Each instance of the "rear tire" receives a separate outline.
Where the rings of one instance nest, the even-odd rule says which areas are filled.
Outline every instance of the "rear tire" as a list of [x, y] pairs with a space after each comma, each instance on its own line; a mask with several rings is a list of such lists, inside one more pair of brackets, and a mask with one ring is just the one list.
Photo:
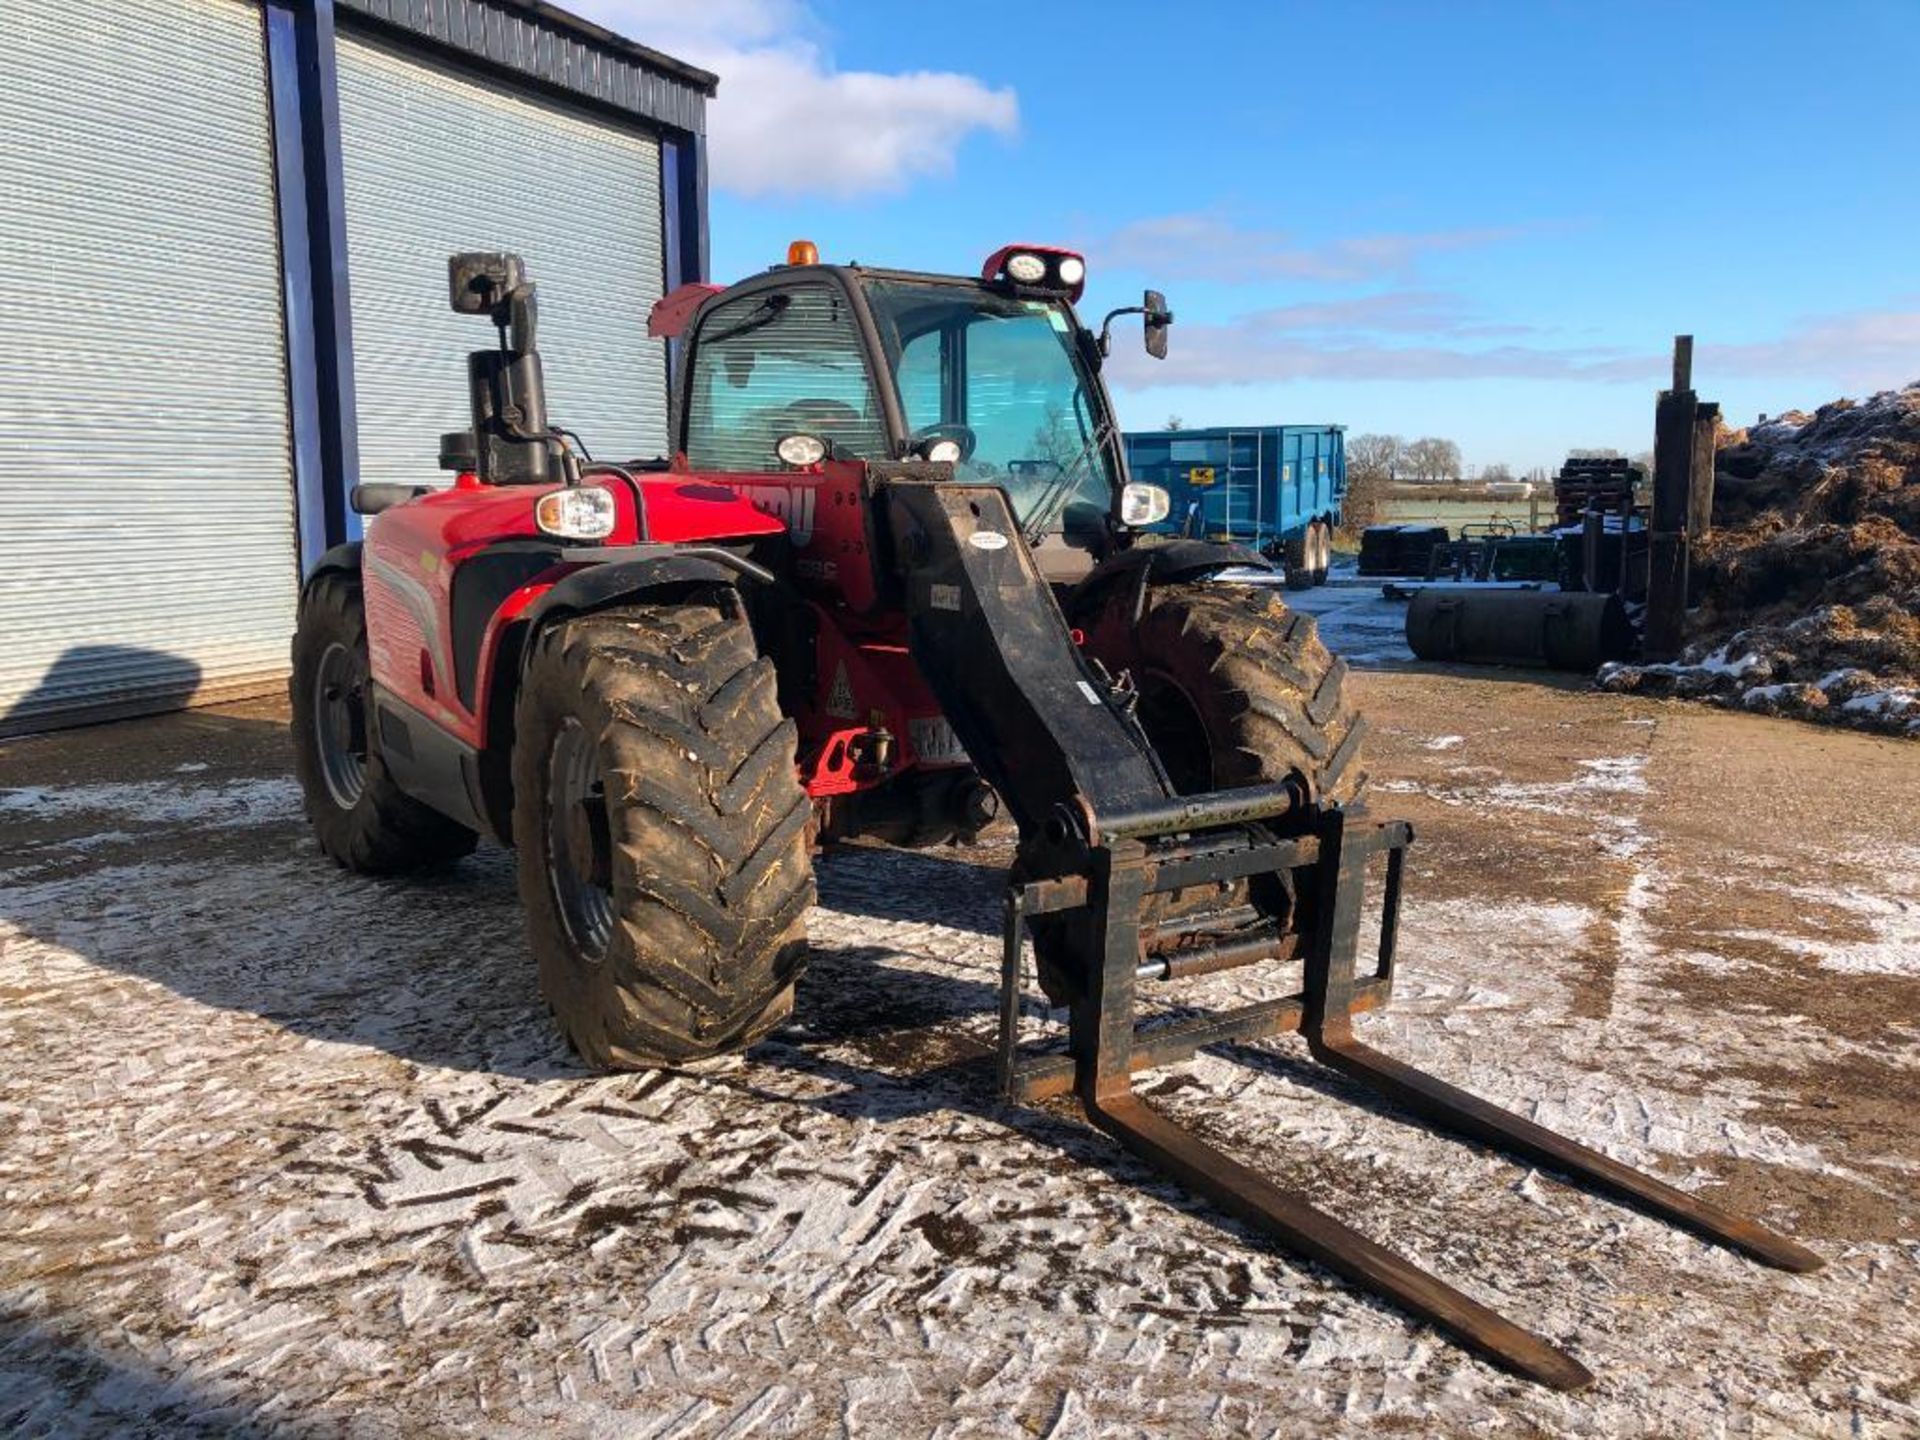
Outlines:
[[1316, 587], [1326, 584], [1332, 560], [1332, 528], [1327, 522], [1315, 522], [1312, 530], [1314, 553], [1311, 584]]
[[370, 669], [360, 577], [348, 572], [325, 572], [312, 582], [302, 599], [292, 650], [290, 693], [295, 769], [303, 790], [305, 811], [322, 850], [343, 866], [364, 874], [394, 874], [444, 866], [472, 852], [479, 837], [472, 831], [407, 795], [395, 784], [379, 751], [368, 695]]
[[773, 664], [759, 655], [737, 597], [723, 591], [683, 604], [629, 607], [580, 616], [538, 635], [519, 698], [513, 761], [519, 880], [543, 992], [578, 1053], [595, 1067], [631, 1069], [684, 1063], [745, 1048], [787, 1016], [806, 956], [805, 915], [815, 896], [806, 833], [812, 807], [795, 773], [796, 730], [779, 709]]

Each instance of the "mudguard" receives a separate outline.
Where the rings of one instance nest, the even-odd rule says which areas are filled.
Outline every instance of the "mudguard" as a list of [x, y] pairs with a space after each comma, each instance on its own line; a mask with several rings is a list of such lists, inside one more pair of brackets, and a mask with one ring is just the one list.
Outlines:
[[1143, 596], [1147, 587], [1195, 579], [1230, 568], [1241, 567], [1270, 571], [1275, 568], [1269, 560], [1240, 545], [1179, 538], [1163, 544], [1135, 545], [1114, 555], [1099, 564], [1073, 588], [1063, 607], [1069, 617], [1083, 617], [1096, 610], [1117, 587], [1131, 588]]
[[350, 541], [331, 547], [321, 555], [302, 581], [301, 596], [303, 601], [309, 588], [322, 574], [339, 572], [357, 574], [361, 568], [362, 541]]
[[594, 561], [589, 568], [577, 571], [561, 580], [517, 617], [534, 629], [557, 615], [589, 612], [634, 599], [664, 588], [700, 584], [739, 584], [743, 579], [772, 585], [776, 577], [767, 569], [726, 549], [709, 546], [690, 547], [640, 544], [609, 549], [586, 549], [562, 551], [562, 561]]

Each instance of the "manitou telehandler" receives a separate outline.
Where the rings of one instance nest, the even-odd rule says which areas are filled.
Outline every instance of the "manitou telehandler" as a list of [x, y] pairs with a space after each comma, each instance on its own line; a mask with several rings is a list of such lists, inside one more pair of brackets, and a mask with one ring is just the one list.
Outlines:
[[[1204, 1047], [1299, 1030], [1316, 1058], [1427, 1117], [1793, 1271], [1819, 1262], [1793, 1243], [1425, 1075], [1357, 1041], [1354, 1013], [1382, 1004], [1392, 982], [1405, 823], [1372, 821], [1356, 804], [1362, 726], [1342, 692], [1345, 669], [1268, 585], [1244, 582], [1265, 563], [1242, 549], [1193, 541], [1142, 543], [1137, 529], [1163, 516], [1166, 497], [1128, 480], [1113, 409], [1100, 378], [1117, 314], [1142, 313], [1148, 351], [1162, 356], [1172, 316], [1157, 293], [1114, 312], [1095, 335], [1079, 319], [1081, 256], [1022, 244], [993, 253], [975, 278], [821, 264], [803, 242], [785, 264], [727, 288], [688, 285], [661, 300], [649, 329], [676, 348], [671, 459], [602, 463], [549, 421], [535, 343], [535, 293], [518, 256], [469, 253], [449, 264], [452, 307], [492, 318], [495, 343], [468, 359], [472, 427], [443, 440], [441, 464], [457, 473], [448, 489], [361, 485], [366, 540], [330, 551], [306, 581], [293, 649], [297, 765], [321, 848], [363, 872], [419, 869], [465, 855], [483, 832], [517, 847], [520, 885], [544, 995], [579, 1052], [596, 1067], [672, 1066], [750, 1045], [788, 1014], [805, 956], [815, 848], [861, 835], [915, 847], [975, 836], [1005, 810], [1017, 829], [1003, 947], [1000, 1083], [1018, 1100], [1073, 1093], [1095, 1125], [1250, 1224], [1444, 1328], [1474, 1350], [1548, 1385], [1582, 1384], [1583, 1366], [1152, 1111], [1132, 1090], [1132, 1075]], [[1251, 964], [1299, 965], [1300, 990], [1223, 1014], [1137, 1026], [1135, 992]], [[1021, 1042], [1024, 957], [1031, 944], [1043, 990], [1070, 1014], [1068, 1053], [1048, 1056]], [[1363, 887], [1371, 858], [1385, 870], [1378, 954], [1358, 962]]]

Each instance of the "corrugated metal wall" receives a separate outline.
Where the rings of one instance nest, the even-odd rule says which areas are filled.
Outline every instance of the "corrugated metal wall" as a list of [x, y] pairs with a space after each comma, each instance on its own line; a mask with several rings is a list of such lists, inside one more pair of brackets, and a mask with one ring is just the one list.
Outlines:
[[286, 664], [297, 586], [278, 248], [261, 14], [238, 0], [8, 0], [0, 4], [0, 443], [0, 734], [278, 684]]
[[511, 250], [524, 256], [539, 287], [539, 330], [551, 419], [580, 433], [596, 457], [615, 460], [660, 455], [666, 447], [665, 343], [646, 337], [646, 316], [665, 286], [659, 142], [648, 136], [560, 104], [487, 84], [362, 36], [340, 34], [338, 47], [342, 158], [351, 282], [354, 374], [362, 482], [443, 483], [450, 478], [436, 468], [439, 436], [469, 423], [464, 356], [493, 341], [485, 319], [455, 315], [447, 305], [446, 260], [456, 250]]

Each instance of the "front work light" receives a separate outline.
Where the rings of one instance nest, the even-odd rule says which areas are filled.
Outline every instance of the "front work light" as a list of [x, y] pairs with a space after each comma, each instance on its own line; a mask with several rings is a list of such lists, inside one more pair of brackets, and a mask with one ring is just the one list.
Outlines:
[[1141, 527], [1154, 524], [1166, 518], [1170, 511], [1170, 496], [1166, 490], [1158, 486], [1141, 483], [1128, 483], [1122, 490], [1120, 509], [1121, 522], [1130, 527]]
[[570, 540], [601, 540], [613, 533], [616, 520], [615, 500], [610, 491], [596, 487], [574, 487], [546, 493], [536, 502], [534, 514], [537, 527], [546, 534]]
[[1079, 256], [1068, 254], [1059, 259], [1056, 272], [1061, 283], [1069, 288], [1076, 289], [1083, 284], [1086, 272], [1084, 261]]

